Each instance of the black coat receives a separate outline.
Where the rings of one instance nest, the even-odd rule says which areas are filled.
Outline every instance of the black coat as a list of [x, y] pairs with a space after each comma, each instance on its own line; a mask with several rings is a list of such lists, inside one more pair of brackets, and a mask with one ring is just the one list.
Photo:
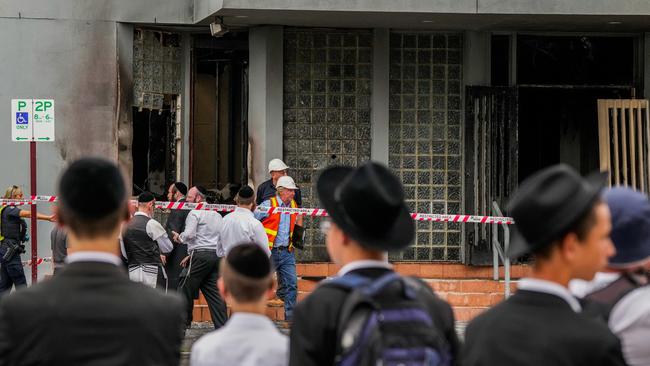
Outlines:
[[[166, 254], [167, 260], [165, 266], [165, 270], [168, 277], [168, 289], [173, 290], [177, 289], [179, 280], [179, 276], [182, 270], [180, 263], [188, 254], [187, 248], [186, 244], [177, 243], [173, 241], [172, 230], [180, 234], [185, 230], [185, 222], [190, 210], [172, 210], [167, 219], [165, 226], [169, 239], [172, 241], [173, 247], [172, 251]], [[164, 283], [164, 279], [160, 278], [158, 282]], [[185, 199], [182, 199], [177, 202], [185, 202]]]
[[519, 365], [562, 366], [606, 366], [625, 365], [618, 338], [612, 334], [604, 323], [590, 319], [583, 314], [575, 313], [566, 301], [557, 296], [533, 291], [520, 290], [507, 300], [482, 314], [471, 322], [466, 331], [465, 345], [462, 353], [465, 366]]
[[129, 280], [124, 269], [112, 264], [96, 262], [74, 262], [64, 267], [58, 275], [34, 286], [3, 298], [0, 304], [0, 365], [178, 365], [184, 324], [183, 300], [179, 296], [165, 294], [157, 290]]
[[[290, 335], [290, 366], [333, 365], [336, 350], [337, 326], [340, 313], [340, 309], [344, 302], [348, 292], [342, 288], [320, 286], [313, 293], [295, 307], [293, 313], [293, 324]], [[434, 302], [430, 303], [430, 313], [435, 324], [439, 324], [442, 331], [451, 348], [452, 355], [456, 360], [459, 349], [459, 343], [455, 330], [453, 313], [451, 307], [444, 301], [436, 297]], [[377, 278], [387, 273], [389, 269], [377, 268], [365, 268], [350, 272], [372, 278]]]

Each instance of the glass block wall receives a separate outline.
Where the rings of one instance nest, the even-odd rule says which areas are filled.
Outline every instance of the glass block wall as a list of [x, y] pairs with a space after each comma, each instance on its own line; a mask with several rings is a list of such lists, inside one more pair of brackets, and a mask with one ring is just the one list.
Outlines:
[[[450, 214], [461, 213], [461, 135], [462, 35], [449, 33], [415, 33], [393, 32], [390, 38], [389, 105], [389, 166], [401, 179], [404, 185], [407, 203], [411, 212]], [[416, 239], [413, 246], [399, 253], [391, 253], [392, 260], [443, 261], [460, 261], [461, 229], [460, 224], [432, 223], [418, 222]]]
[[[371, 81], [372, 75], [372, 32], [363, 30], [336, 30], [286, 29], [284, 35], [284, 79], [283, 154], [285, 162], [292, 168], [288, 172], [302, 189], [303, 207], [319, 207], [315, 190], [316, 180], [320, 171], [330, 165], [342, 165], [355, 166], [370, 159], [370, 141], [371, 137], [370, 114]], [[320, 219], [304, 218], [307, 227], [306, 248], [302, 251], [297, 251], [297, 258], [303, 261], [328, 260], [323, 237], [318, 229]]]
[[181, 94], [182, 81], [181, 64], [182, 50], [180, 43], [180, 34], [159, 32], [138, 29], [134, 29], [133, 50], [134, 106], [151, 109], [162, 109], [165, 94]]

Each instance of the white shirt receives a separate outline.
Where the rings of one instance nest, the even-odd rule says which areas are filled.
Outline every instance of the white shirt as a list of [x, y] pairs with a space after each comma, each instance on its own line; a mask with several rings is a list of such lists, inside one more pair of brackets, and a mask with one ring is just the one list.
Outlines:
[[65, 261], [66, 263], [85, 262], [99, 262], [113, 264], [117, 266], [122, 266], [123, 262], [118, 256], [106, 252], [94, 251], [79, 251], [70, 254], [66, 257]]
[[188, 252], [198, 249], [211, 249], [216, 250], [219, 257], [224, 257], [224, 252], [220, 240], [220, 234], [223, 224], [223, 219], [220, 214], [214, 211], [200, 210], [192, 210], [188, 215], [186, 219], [184, 232], [180, 234], [180, 242], [188, 245]]
[[574, 312], [578, 313], [582, 311], [582, 308], [579, 302], [569, 291], [566, 287], [554, 282], [532, 278], [524, 278], [519, 281], [518, 288], [520, 290], [525, 290], [549, 294], [559, 297], [568, 303]]
[[[148, 235], [152, 240], [156, 241], [160, 249], [161, 253], [170, 253], [173, 249], [173, 245], [168, 236], [164, 228], [158, 221], [154, 219], [150, 219], [147, 223], [146, 227], [146, 231]], [[126, 252], [122, 238], [120, 236], [120, 243], [122, 255], [127, 258]], [[144, 216], [149, 218], [150, 216], [143, 212], [138, 211], [133, 216]]]
[[270, 257], [271, 253], [269, 249], [268, 240], [264, 227], [260, 221], [256, 219], [252, 211], [238, 206], [235, 211], [225, 216], [223, 221], [223, 225], [221, 233], [221, 243], [226, 254], [234, 247], [240, 244], [253, 243], [259, 245]]
[[[650, 348], [647, 341], [650, 340], [650, 286], [644, 286], [632, 291], [623, 297], [614, 307], [611, 312], [608, 324], [611, 331], [620, 338], [626, 362], [631, 366], [650, 365]], [[573, 280], [570, 284], [571, 291], [579, 297], [583, 297], [590, 293], [603, 288], [620, 278], [620, 273], [604, 273], [598, 272], [592, 281]]]
[[339, 271], [337, 275], [340, 277], [352, 271], [360, 269], [369, 268], [378, 268], [393, 269], [392, 265], [386, 260], [381, 261], [377, 260], [364, 260], [354, 261], [347, 264], [342, 267]]
[[288, 352], [289, 342], [287, 337], [278, 331], [272, 321], [265, 316], [251, 313], [234, 313], [223, 327], [200, 338], [192, 347], [190, 366], [257, 366], [261, 365], [268, 366], [283, 366], [288, 365]]

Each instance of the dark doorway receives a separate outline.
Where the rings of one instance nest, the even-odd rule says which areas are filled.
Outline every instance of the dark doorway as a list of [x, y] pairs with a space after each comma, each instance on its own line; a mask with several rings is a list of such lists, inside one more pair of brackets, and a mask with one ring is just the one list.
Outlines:
[[193, 74], [191, 138], [191, 183], [202, 185], [211, 190], [219, 190], [226, 186], [243, 184], [248, 181], [247, 170], [248, 140], [247, 120], [248, 100], [248, 32], [234, 32], [220, 38], [215, 38], [208, 35], [194, 36], [192, 50], [194, 70]]
[[133, 108], [133, 140], [132, 145], [133, 167], [133, 194], [137, 195], [143, 191], [150, 191], [159, 198], [164, 198], [166, 194], [167, 184], [176, 180], [177, 171], [176, 162], [177, 157], [176, 148], [176, 111], [172, 107], [174, 100], [169, 96], [162, 109], [157, 110]]
[[599, 168], [597, 99], [621, 99], [634, 97], [638, 76], [636, 69], [636, 48], [638, 43], [636, 37], [574, 36], [551, 36], [519, 35], [517, 39], [517, 71], [519, 122], [519, 181], [523, 180], [539, 169], [558, 163], [565, 163], [572, 166], [584, 175]]
[[519, 87], [519, 139], [520, 143], [519, 154], [519, 175], [522, 179], [545, 167], [562, 162], [571, 166], [584, 175], [599, 169], [599, 155], [597, 99], [623, 99], [631, 97], [632, 89], [604, 88], [551, 88]]

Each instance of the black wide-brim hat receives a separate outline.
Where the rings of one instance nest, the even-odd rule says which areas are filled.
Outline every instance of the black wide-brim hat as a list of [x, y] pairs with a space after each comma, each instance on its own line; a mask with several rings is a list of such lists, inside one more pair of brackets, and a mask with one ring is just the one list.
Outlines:
[[533, 253], [563, 236], [580, 219], [592, 209], [594, 204], [600, 197], [603, 189], [607, 182], [608, 172], [595, 172], [583, 179], [573, 168], [563, 163], [546, 168], [526, 179], [515, 193], [508, 204], [508, 211], [515, 221], [515, 227], [507, 255], [513, 259], [524, 254]]
[[404, 201], [404, 195], [401, 183], [386, 166], [373, 162], [368, 162], [357, 168], [345, 167], [330, 167], [322, 172], [317, 183], [317, 191], [321, 203], [334, 223], [344, 232], [366, 248], [384, 251], [398, 250], [409, 246], [415, 238], [415, 224]]

